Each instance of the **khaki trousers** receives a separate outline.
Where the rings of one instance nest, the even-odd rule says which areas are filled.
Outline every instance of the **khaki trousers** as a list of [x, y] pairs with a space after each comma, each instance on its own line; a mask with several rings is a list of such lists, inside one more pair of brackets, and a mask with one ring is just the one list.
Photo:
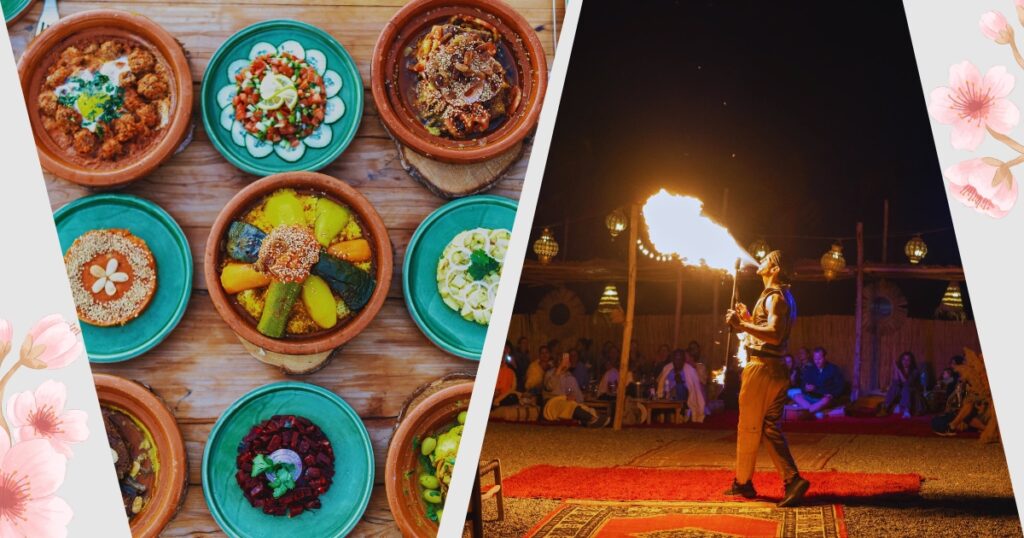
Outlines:
[[739, 397], [739, 415], [737, 439], [736, 481], [741, 484], [750, 480], [754, 471], [759, 448], [763, 438], [766, 443], [766, 448], [774, 464], [785, 482], [798, 473], [796, 465], [779, 425], [787, 398], [788, 373], [781, 358], [752, 356], [742, 374], [742, 382]]

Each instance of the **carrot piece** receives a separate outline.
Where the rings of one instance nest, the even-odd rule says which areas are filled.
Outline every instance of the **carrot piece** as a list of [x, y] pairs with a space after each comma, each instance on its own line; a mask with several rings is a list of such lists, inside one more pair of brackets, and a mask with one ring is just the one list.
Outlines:
[[355, 240], [341, 241], [334, 244], [327, 248], [329, 254], [338, 258], [354, 263], [359, 263], [369, 261], [372, 257], [372, 253], [370, 245], [366, 239], [353, 239]]

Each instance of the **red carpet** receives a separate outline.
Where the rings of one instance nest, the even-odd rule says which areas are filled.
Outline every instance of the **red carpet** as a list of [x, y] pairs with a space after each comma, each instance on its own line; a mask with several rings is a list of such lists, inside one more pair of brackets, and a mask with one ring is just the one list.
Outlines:
[[[564, 499], [583, 499], [617, 501], [657, 500], [662, 501], [716, 501], [737, 500], [721, 494], [733, 480], [733, 470], [686, 470], [613, 467], [608, 468], [563, 467], [537, 464], [503, 480], [504, 493], [510, 497]], [[829, 471], [801, 473], [812, 483], [807, 497], [818, 502], [852, 502], [867, 498], [916, 496], [919, 492], [922, 476], [914, 474], [854, 473]], [[783, 487], [780, 479], [775, 472], [756, 472], [753, 480], [762, 500], [777, 500], [782, 497]]]

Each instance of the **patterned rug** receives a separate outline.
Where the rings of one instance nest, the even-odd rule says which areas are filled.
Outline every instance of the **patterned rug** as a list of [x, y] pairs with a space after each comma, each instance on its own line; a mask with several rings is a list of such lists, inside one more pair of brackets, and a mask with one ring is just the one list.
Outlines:
[[691, 537], [733, 537], [738, 536], [804, 538], [843, 538], [847, 536], [841, 507], [837, 505], [822, 505], [796, 508], [780, 509], [768, 503], [622, 502], [592, 501], [569, 501], [560, 505], [527, 534], [528, 538], [556, 537], [560, 538], [579, 537], [642, 537], [646, 538]]
[[[732, 432], [712, 439], [703, 439], [698, 442], [691, 440], [676, 440], [665, 444], [637, 457], [626, 465], [640, 467], [675, 468], [690, 467], [713, 468], [732, 467], [735, 463], [736, 432]], [[818, 433], [791, 433], [786, 435], [791, 451], [801, 470], [824, 470], [829, 460], [844, 446], [849, 444], [855, 436]], [[757, 469], [775, 469], [763, 446], [758, 455]]]

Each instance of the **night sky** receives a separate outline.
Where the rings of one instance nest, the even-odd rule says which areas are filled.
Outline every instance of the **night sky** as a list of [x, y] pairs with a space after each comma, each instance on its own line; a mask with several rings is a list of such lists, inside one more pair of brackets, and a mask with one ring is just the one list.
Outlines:
[[[706, 212], [727, 226], [744, 246], [761, 236], [794, 258], [820, 258], [835, 238], [841, 238], [848, 263], [855, 262], [855, 223], [864, 221], [867, 260], [880, 262], [883, 200], [890, 200], [889, 262], [904, 262], [903, 245], [914, 231], [944, 230], [923, 235], [930, 249], [925, 263], [959, 265], [960, 261], [903, 9], [899, 2], [843, 3], [841, 11], [824, 2], [648, 1], [624, 5], [614, 2], [587, 2], [582, 12], [540, 197], [532, 242], [542, 226], [556, 224], [555, 237], [564, 242], [564, 221], [569, 220], [568, 259], [625, 258], [625, 240], [610, 241], [602, 220], [613, 208], [644, 199], [661, 188], [703, 199]], [[849, 280], [793, 286], [803, 314], [853, 313], [854, 283]], [[945, 282], [895, 281], [909, 299], [911, 316], [930, 318], [946, 286]], [[672, 312], [671, 285], [639, 283], [638, 311], [645, 314]], [[709, 312], [712, 280], [687, 292], [686, 312]], [[516, 311], [531, 312], [546, 289], [521, 291]], [[594, 308], [601, 286], [575, 286], [589, 308]], [[752, 303], [760, 283], [743, 285], [743, 297]], [[728, 189], [728, 206], [723, 214], [724, 189]]]

